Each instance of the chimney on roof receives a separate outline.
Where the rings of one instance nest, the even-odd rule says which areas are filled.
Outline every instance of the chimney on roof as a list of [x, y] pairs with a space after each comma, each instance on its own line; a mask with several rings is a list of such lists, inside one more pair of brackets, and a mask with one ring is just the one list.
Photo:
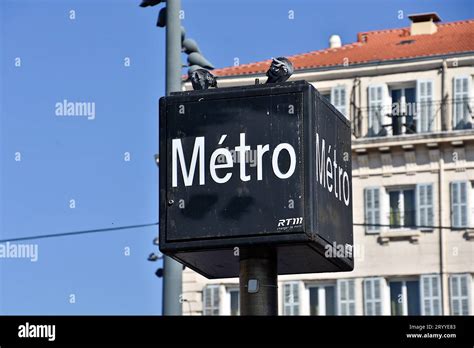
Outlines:
[[409, 15], [411, 22], [410, 33], [412, 36], [417, 35], [426, 35], [433, 34], [437, 32], [437, 25], [434, 23], [440, 22], [441, 20], [437, 13], [426, 13]]
[[341, 39], [339, 35], [331, 35], [329, 41], [329, 47], [332, 48], [337, 48], [341, 47]]

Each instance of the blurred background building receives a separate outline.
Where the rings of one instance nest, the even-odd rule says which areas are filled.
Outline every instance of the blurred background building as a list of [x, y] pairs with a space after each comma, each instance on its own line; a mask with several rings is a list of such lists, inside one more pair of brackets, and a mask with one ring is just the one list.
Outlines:
[[[474, 20], [443, 23], [436, 13], [410, 15], [410, 27], [358, 33], [356, 42], [342, 45], [340, 36], [330, 36], [329, 48], [289, 57], [297, 69], [290, 80], [308, 80], [352, 122], [354, 238], [355, 269], [351, 272], [279, 276], [279, 310], [281, 315], [464, 315], [473, 314], [474, 232], [474, 133], [473, 125]], [[183, 277], [183, 313], [189, 315], [237, 315], [239, 311], [239, 290], [238, 279], [209, 280], [186, 268]], [[263, 82], [270, 60], [215, 70], [220, 87], [254, 84], [257, 77]], [[189, 81], [184, 88], [190, 89]]]

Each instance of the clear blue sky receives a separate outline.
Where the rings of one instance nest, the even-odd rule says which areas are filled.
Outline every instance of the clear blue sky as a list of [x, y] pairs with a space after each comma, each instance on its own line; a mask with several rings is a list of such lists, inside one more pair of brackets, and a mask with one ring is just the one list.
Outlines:
[[[164, 92], [164, 30], [155, 27], [158, 8], [140, 8], [138, 0], [0, 0], [0, 240], [11, 238], [150, 223], [158, 221], [158, 171], [152, 157], [158, 150], [158, 130], [157, 101]], [[145, 258], [154, 248], [152, 241], [158, 232], [156, 226], [84, 235], [53, 238], [20, 242], [38, 244], [38, 261], [0, 258], [0, 314], [161, 314], [161, 282], [153, 273], [160, 263], [150, 263]], [[339, 34], [344, 44], [355, 41], [357, 32], [407, 26], [406, 14], [435, 11], [446, 21], [474, 18], [473, 1], [423, 1], [333, 0], [327, 1], [183, 0], [184, 20], [187, 36], [196, 39], [206, 57], [218, 67], [230, 66], [237, 57], [242, 64], [280, 55], [288, 55], [326, 48], [330, 34]], [[96, 118], [55, 116], [55, 104], [64, 100], [95, 102]], [[130, 58], [131, 67], [123, 67], [126, 56]], [[75, 20], [69, 20], [70, 10], [75, 10]], [[294, 11], [294, 20], [287, 19], [289, 10]], [[15, 152], [21, 152], [21, 161], [15, 161]], [[130, 152], [130, 161], [124, 161], [124, 152]], [[71, 293], [75, 295], [76, 304], [69, 303]], [[15, 67], [16, 57], [21, 58], [21, 67]], [[75, 200], [76, 208], [69, 208], [71, 198]], [[400, 9], [405, 14], [405, 19], [398, 19]], [[130, 256], [124, 256], [126, 247], [130, 248]]]

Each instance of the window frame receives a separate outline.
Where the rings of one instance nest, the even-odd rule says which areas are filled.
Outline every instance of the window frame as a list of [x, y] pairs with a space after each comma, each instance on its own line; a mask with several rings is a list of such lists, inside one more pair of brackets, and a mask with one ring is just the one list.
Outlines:
[[[330, 97], [331, 104], [340, 112], [347, 118], [348, 118], [347, 110], [346, 95], [346, 85], [342, 84], [337, 84], [339, 85], [334, 86], [331, 88]], [[339, 102], [337, 105], [336, 102], [336, 94], [338, 97]]]
[[[311, 301], [310, 294], [311, 289], [317, 289], [318, 295], [318, 312], [315, 316], [327, 316], [326, 298], [326, 287], [334, 287], [334, 297], [335, 316], [338, 312], [337, 297], [338, 296], [337, 289], [337, 282], [328, 282], [326, 283], [311, 283], [307, 285], [309, 299], [308, 297], [308, 303], [311, 307]], [[320, 305], [323, 303], [325, 305]], [[323, 308], [325, 310], [320, 310]]]
[[[203, 307], [203, 315], [208, 316], [220, 315], [220, 303], [221, 301], [219, 291], [220, 293], [220, 286], [217, 284], [207, 284], [203, 289], [203, 304], [202, 309]], [[207, 295], [207, 291], [211, 291], [211, 305], [210, 307], [206, 306]], [[215, 308], [215, 297], [217, 294], [217, 308]], [[215, 310], [217, 310], [217, 313], [214, 313]], [[212, 311], [209, 314], [208, 311]]]
[[[283, 283], [283, 290], [282, 297], [283, 305], [282, 307], [283, 311], [283, 315], [300, 315], [300, 306], [301, 302], [300, 289], [300, 281], [288, 281]], [[290, 295], [292, 300], [289, 302], [286, 301], [286, 288], [288, 285], [290, 288]], [[297, 301], [294, 300], [295, 287], [296, 287]], [[289, 313], [287, 310], [288, 306], [290, 309]]]
[[[367, 129], [367, 133], [369, 137], [376, 137], [383, 128], [384, 122], [385, 117], [384, 112], [387, 102], [387, 98], [385, 94], [388, 93], [388, 86], [383, 83], [379, 84], [375, 84], [367, 86], [367, 106], [368, 110]], [[381, 89], [381, 98], [376, 98], [372, 99], [371, 94], [371, 90], [376, 90], [375, 94], [378, 94], [377, 89]], [[380, 119], [377, 118], [377, 107], [380, 114]], [[374, 131], [374, 127], [376, 128]]]
[[420, 307], [420, 313], [416, 315], [421, 315], [421, 293], [419, 292], [420, 280], [419, 278], [390, 278], [392, 279], [387, 279], [387, 283], [389, 291], [388, 301], [390, 306], [389, 313], [392, 316], [396, 316], [398, 315], [392, 314], [391, 301], [392, 294], [390, 284], [393, 283], [401, 283], [402, 299], [402, 312], [401, 316], [413, 315], [408, 313], [409, 306], [408, 305], [409, 298], [408, 297], [408, 293], [407, 282], [414, 282], [414, 281], [418, 282], [418, 299]]
[[[441, 291], [442, 291], [441, 287], [440, 274], [424, 274], [420, 276], [420, 301], [421, 315], [443, 315], [442, 300]], [[430, 286], [429, 295], [425, 294], [424, 287], [426, 278], [431, 280], [429, 282]], [[437, 288], [437, 295], [433, 295], [433, 280], [436, 280]], [[429, 301], [430, 307], [429, 314], [425, 309], [425, 302]], [[435, 307], [435, 301], [438, 301], [438, 308]]]
[[[434, 195], [434, 185], [431, 183], [420, 183], [416, 185], [415, 202], [416, 215], [415, 218], [417, 228], [423, 230], [433, 230], [433, 227], [435, 218], [434, 213], [435, 215], [434, 202], [435, 202]], [[420, 197], [422, 188], [426, 188], [425, 195], [425, 203], [421, 205], [421, 201]], [[421, 212], [424, 208], [426, 216], [425, 214], [426, 224], [422, 220], [422, 216]], [[428, 187], [431, 192], [431, 202], [428, 203]]]
[[[382, 213], [382, 192], [383, 188], [375, 186], [364, 187], [364, 218], [365, 230], [366, 234], [375, 234], [380, 233], [381, 229]], [[377, 190], [378, 200], [378, 208], [370, 208], [372, 215], [372, 220], [374, 221], [369, 221], [368, 217], [369, 213], [369, 210], [367, 202], [367, 196], [368, 192], [372, 192], [371, 195], [372, 201], [372, 205], [374, 205], [376, 195], [373, 191]], [[378, 219], [375, 218], [377, 215], [378, 212]]]
[[[370, 277], [363, 280], [364, 300], [364, 315], [384, 315], [384, 278], [380, 277]], [[375, 283], [378, 282], [379, 290], [379, 298], [374, 298], [375, 294]], [[369, 314], [368, 306], [370, 303], [372, 306], [373, 312]], [[367, 288], [370, 287], [371, 298], [368, 298], [368, 293]], [[376, 305], [379, 304], [380, 312], [379, 314], [376, 310]]]
[[[388, 199], [388, 214], [389, 224], [388, 229], [392, 231], [403, 230], [415, 229], [417, 224], [418, 209], [417, 202], [417, 185], [413, 186], [414, 185], [409, 185], [405, 186], [393, 186], [385, 188], [386, 194], [390, 197], [390, 192], [398, 192], [398, 198], [400, 206], [399, 227], [392, 227], [392, 224], [390, 223], [391, 213], [390, 211], [391, 209], [390, 199]], [[414, 215], [415, 213], [414, 222], [415, 226], [405, 226], [405, 195], [404, 191], [413, 191], [413, 197]]]
[[[433, 79], [418, 79], [416, 85], [416, 101], [417, 105], [416, 109], [417, 129], [416, 128], [417, 133], [429, 133], [435, 131], [435, 125], [434, 123], [435, 119], [435, 115], [433, 101], [434, 91], [435, 85]], [[430, 84], [430, 95], [422, 96], [421, 93], [421, 84]], [[428, 120], [426, 120], [427, 124], [426, 130], [423, 126], [423, 111], [426, 109], [423, 109], [424, 105], [423, 103], [427, 103], [427, 114]]]
[[[416, 81], [410, 81], [410, 82], [390, 84], [389, 87], [389, 93], [392, 98], [391, 111], [392, 118], [393, 116], [402, 118], [402, 123], [408, 126], [408, 121], [415, 122], [416, 108]], [[392, 93], [395, 91], [400, 91], [400, 102], [398, 102], [398, 115], [393, 115], [393, 109], [395, 104], [393, 101], [393, 97]], [[406, 102], [407, 90], [414, 90], [415, 100], [413, 103]], [[413, 128], [411, 133], [407, 128], [408, 127], [402, 128], [400, 135], [411, 134], [416, 134], [417, 132], [416, 125], [414, 130]], [[393, 119], [392, 124], [393, 126]]]
[[[467, 273], [460, 274], [451, 274], [449, 277], [450, 309], [450, 315], [470, 315], [472, 310], [472, 302], [471, 297], [472, 289], [472, 278], [471, 274]], [[464, 296], [463, 294], [455, 295], [453, 289], [453, 279], [458, 279], [459, 288], [457, 289], [462, 293], [460, 282], [462, 278], [466, 279], [467, 292]], [[462, 301], [467, 299], [467, 313], [462, 313]], [[454, 301], [458, 301], [459, 307], [459, 313], [455, 313], [454, 309], [455, 309]]]
[[[461, 229], [470, 227], [470, 193], [471, 185], [470, 181], [464, 180], [458, 180], [450, 182], [450, 197], [451, 223], [452, 227]], [[464, 184], [466, 201], [463, 203], [454, 203], [454, 185], [458, 186], [458, 201], [462, 197], [461, 190], [462, 184]], [[458, 212], [459, 220], [459, 224], [455, 220], [455, 204], [456, 204]], [[462, 223], [463, 218], [462, 213], [462, 209], [464, 205], [465, 211], [465, 224]]]
[[[461, 103], [461, 109], [462, 117], [458, 120], [456, 117], [459, 105], [458, 99], [465, 100], [467, 100], [468, 106], [470, 106], [470, 102], [472, 91], [472, 79], [470, 75], [459, 75], [453, 77], [453, 87], [452, 91], [453, 95], [452, 124], [452, 129], [454, 130], [459, 129], [458, 125], [463, 122], [468, 122], [469, 113], [467, 108]], [[467, 92], [459, 93], [456, 88], [456, 82], [458, 81], [467, 80]]]
[[236, 293], [238, 294], [237, 298], [238, 298], [237, 314], [234, 315], [239, 316], [240, 314], [240, 289], [237, 287], [229, 287], [227, 290], [227, 291], [229, 298], [229, 314], [230, 316], [234, 316], [232, 313], [232, 293]]
[[[336, 284], [337, 284], [336, 288], [337, 294], [337, 315], [355, 315], [356, 309], [356, 283], [354, 278], [350, 278], [348, 279], [338, 279]], [[342, 289], [343, 283], [346, 290], [346, 294], [345, 294], [347, 298], [343, 300], [341, 295]], [[341, 307], [346, 306], [346, 311], [343, 311]], [[348, 285], [352, 285], [352, 292], [350, 286]], [[353, 295], [351, 299], [351, 294]], [[350, 309], [353, 308], [353, 311]]]

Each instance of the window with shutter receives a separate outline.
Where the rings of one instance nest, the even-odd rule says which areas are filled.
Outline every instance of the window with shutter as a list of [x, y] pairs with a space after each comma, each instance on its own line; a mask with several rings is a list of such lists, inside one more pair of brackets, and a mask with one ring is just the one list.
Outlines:
[[470, 315], [470, 296], [471, 278], [470, 274], [460, 274], [456, 275], [450, 275], [450, 284], [451, 306], [451, 315]]
[[389, 225], [390, 229], [411, 228], [415, 227], [415, 218], [416, 214], [415, 207], [415, 187], [406, 187], [404, 188], [391, 188], [387, 190], [388, 196], [388, 203]]
[[283, 287], [283, 315], [299, 315], [299, 282], [286, 282]]
[[434, 223], [434, 219], [433, 214], [434, 214], [433, 203], [433, 184], [417, 184], [417, 196], [416, 200], [417, 208], [417, 225], [424, 229], [431, 229]]
[[433, 93], [433, 82], [429, 80], [418, 80], [417, 83], [417, 132], [429, 132], [433, 130], [434, 122]]
[[470, 88], [470, 77], [466, 76], [462, 76], [460, 77], [455, 77], [453, 81], [453, 118], [452, 116], [453, 124], [453, 129], [464, 129], [470, 122], [469, 102]]
[[338, 303], [338, 315], [355, 315], [355, 281], [352, 279], [349, 280], [345, 279], [341, 279], [337, 281]]
[[346, 97], [345, 86], [336, 86], [331, 89], [331, 102], [343, 115], [347, 117], [346, 106]]
[[220, 303], [219, 294], [219, 286], [217, 285], [209, 285], [204, 288], [203, 293], [203, 314], [206, 315], [219, 315], [219, 301]]
[[365, 218], [366, 232], [369, 233], [377, 233], [380, 229], [380, 188], [366, 188], [364, 191]]
[[469, 182], [463, 181], [457, 182], [451, 182], [451, 206], [452, 226], [457, 228], [466, 227], [469, 225], [468, 206], [468, 196]]
[[368, 136], [376, 136], [381, 132], [384, 118], [383, 111], [384, 102], [383, 93], [383, 88], [380, 84], [376, 86], [369, 86], [368, 91], [368, 105], [369, 109], [368, 126]]
[[383, 315], [382, 308], [382, 302], [383, 298], [382, 294], [383, 292], [382, 285], [383, 287], [382, 278], [370, 278], [364, 280], [364, 297], [365, 315]]
[[390, 309], [391, 315], [420, 315], [420, 292], [419, 294], [420, 286], [418, 280], [396, 280], [389, 282], [390, 298]]
[[406, 87], [402, 88], [391, 88], [390, 91], [392, 102], [392, 135], [407, 134], [411, 134], [416, 133], [416, 122], [414, 117], [416, 113], [416, 87]]
[[310, 315], [335, 315], [337, 311], [336, 310], [336, 285], [312, 285], [308, 287], [309, 293]]
[[422, 310], [422, 315], [441, 315], [441, 308], [440, 285], [440, 280], [439, 275], [422, 275], [420, 285], [421, 289], [420, 289], [422, 300], [421, 308]]

